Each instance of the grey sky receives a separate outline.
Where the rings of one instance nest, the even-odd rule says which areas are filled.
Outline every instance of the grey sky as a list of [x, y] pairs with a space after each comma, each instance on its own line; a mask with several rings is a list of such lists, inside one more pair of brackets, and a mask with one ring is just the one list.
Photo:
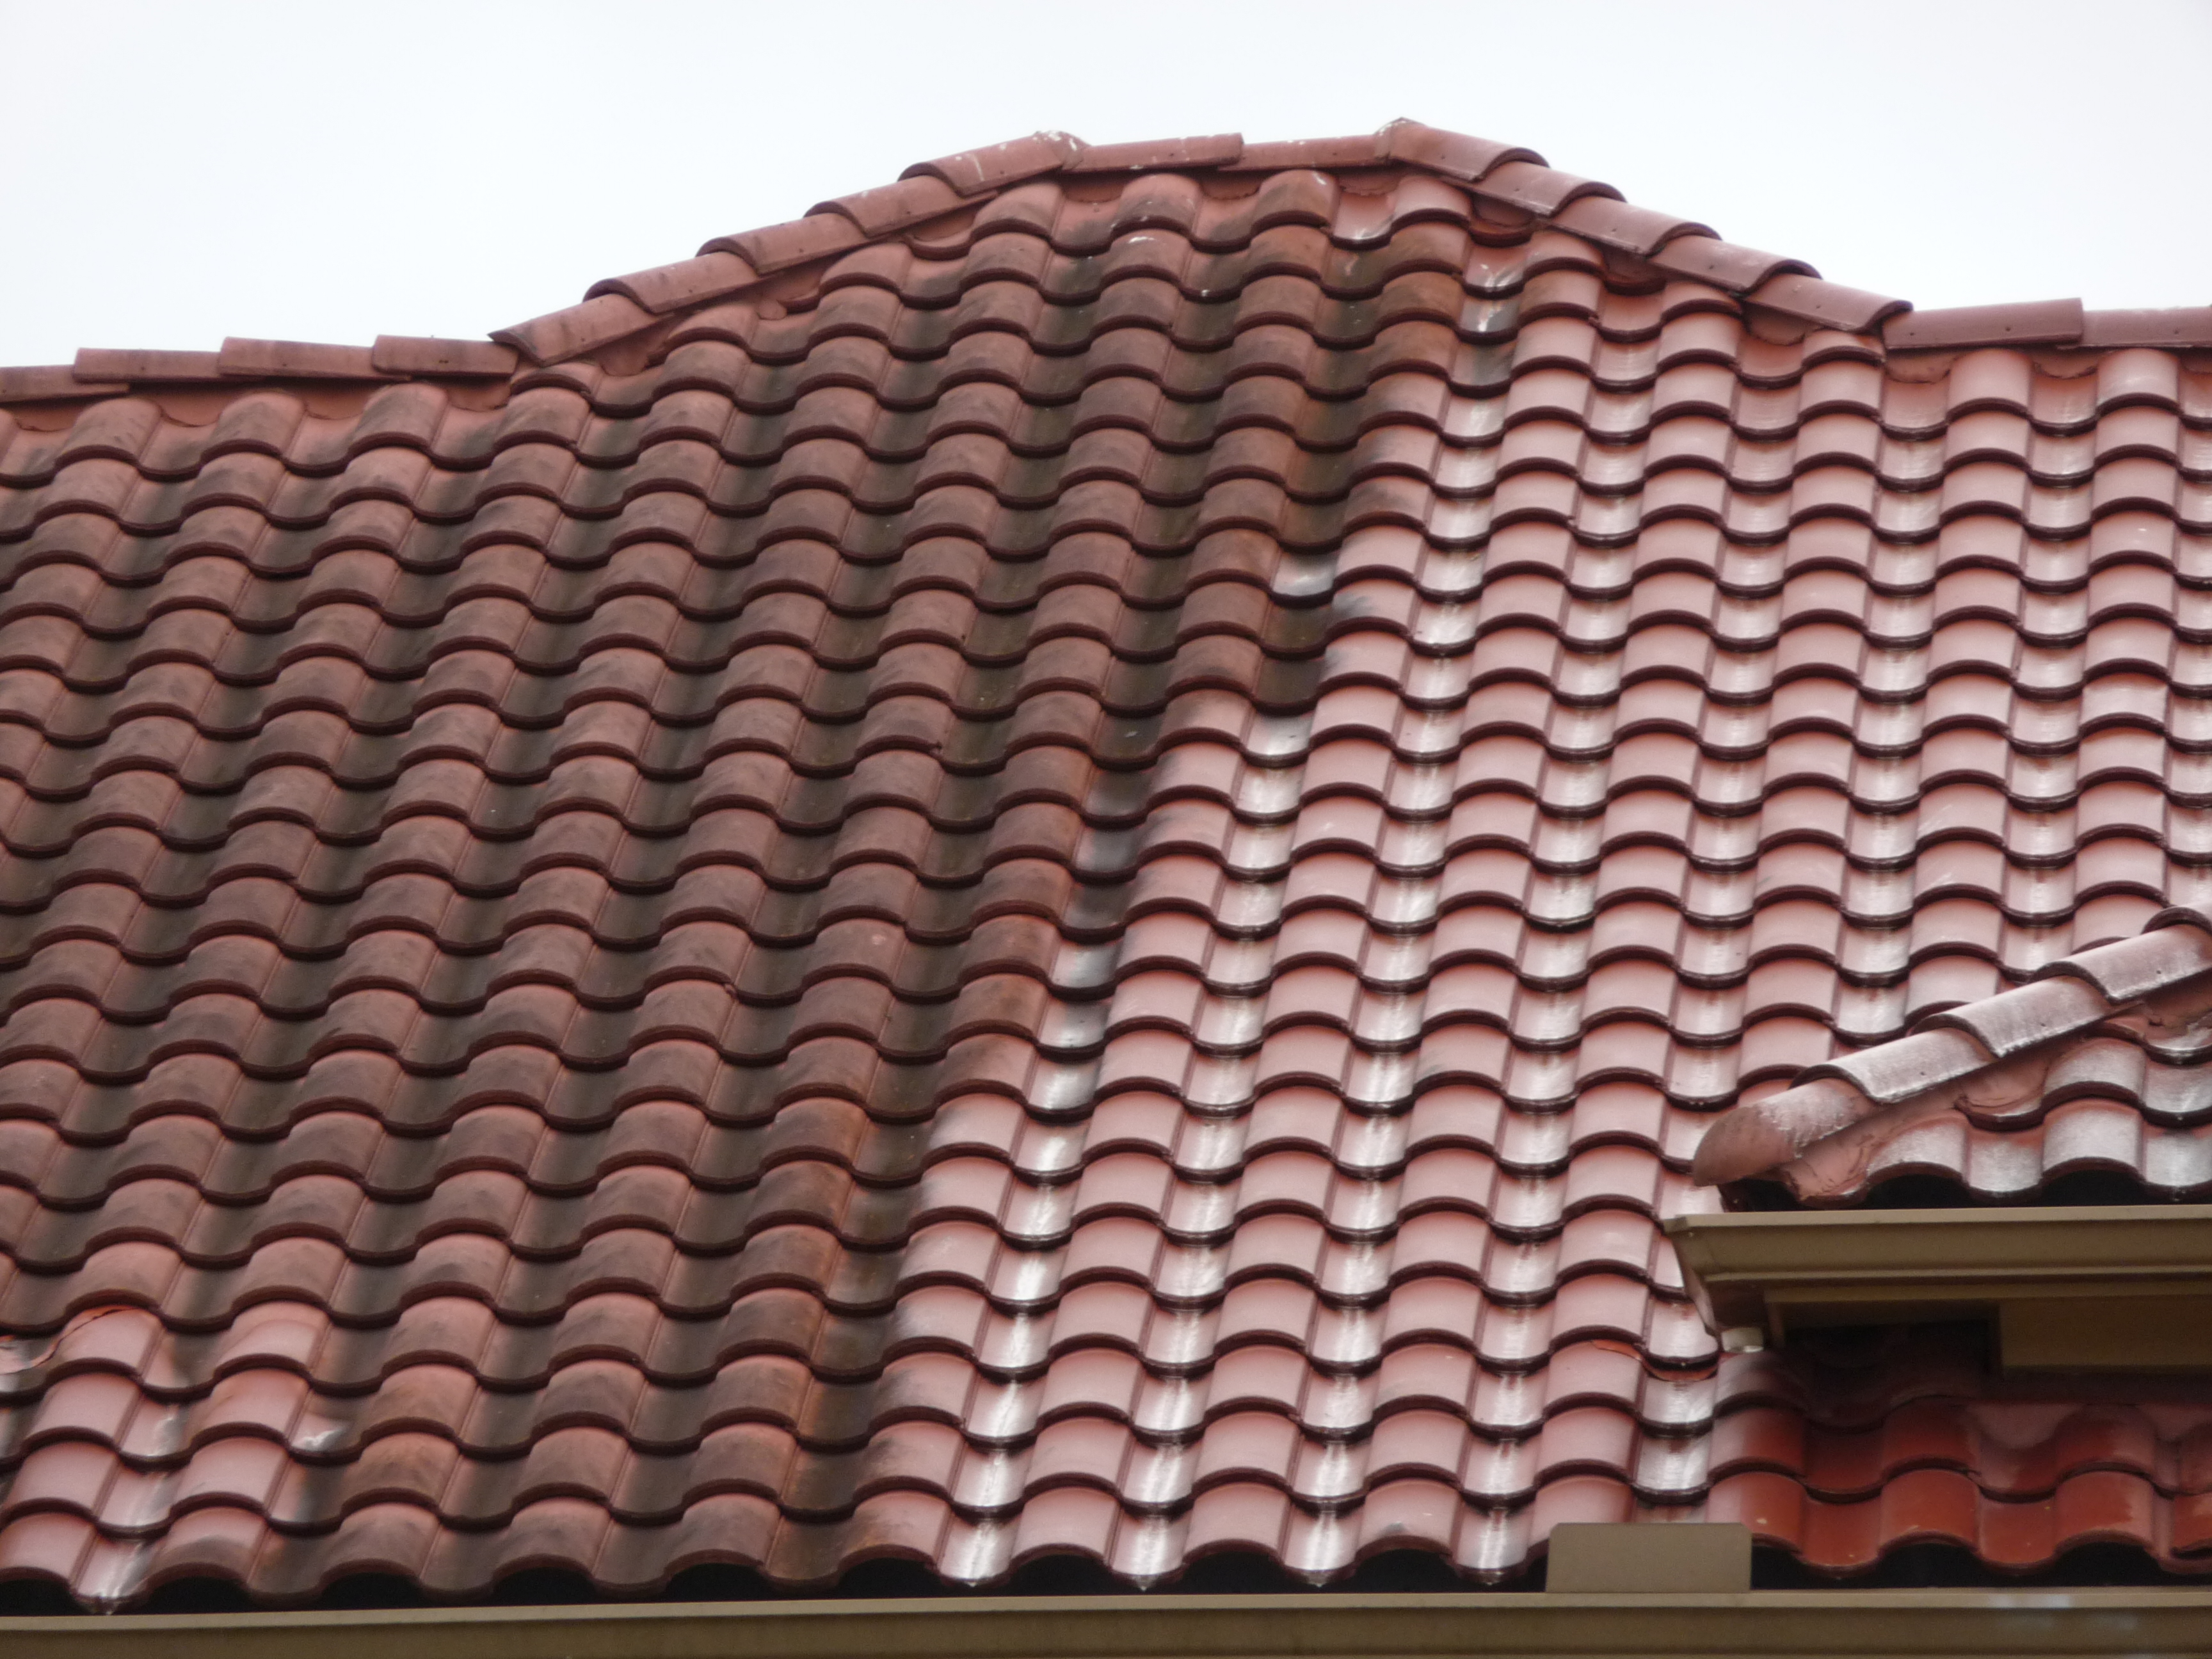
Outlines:
[[796, 216], [822, 198], [888, 181], [910, 161], [1049, 126], [1100, 143], [1239, 129], [1253, 140], [1367, 131], [1399, 115], [1534, 147], [1556, 166], [1613, 182], [1632, 200], [1705, 221], [1734, 240], [1809, 259], [1832, 279], [1937, 306], [2079, 295], [2096, 307], [2212, 303], [2212, 226], [2203, 112], [2212, 81], [2212, 0], [1543, 4], [1206, 0], [727, 4], [387, 0], [370, 3], [0, 3], [0, 364], [66, 362], [80, 345], [211, 349], [227, 335], [364, 343], [379, 332], [474, 335], [574, 301], [598, 277], [689, 256], [708, 236]]

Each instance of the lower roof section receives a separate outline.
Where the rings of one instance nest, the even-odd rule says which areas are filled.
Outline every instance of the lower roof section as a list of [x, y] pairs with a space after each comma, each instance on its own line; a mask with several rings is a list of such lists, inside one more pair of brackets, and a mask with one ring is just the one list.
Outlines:
[[740, 1651], [753, 1659], [825, 1659], [859, 1652], [902, 1659], [1255, 1659], [1262, 1656], [1455, 1655], [1474, 1652], [1583, 1656], [1729, 1653], [1818, 1656], [2198, 1654], [2212, 1621], [2212, 1591], [2157, 1589], [2021, 1592], [1936, 1590], [1698, 1595], [1427, 1594], [1332, 1595], [1036, 1597], [783, 1603], [769, 1607], [689, 1602], [641, 1606], [20, 1619], [0, 1620], [0, 1646], [65, 1659], [275, 1659], [312, 1650], [321, 1659], [708, 1659]]

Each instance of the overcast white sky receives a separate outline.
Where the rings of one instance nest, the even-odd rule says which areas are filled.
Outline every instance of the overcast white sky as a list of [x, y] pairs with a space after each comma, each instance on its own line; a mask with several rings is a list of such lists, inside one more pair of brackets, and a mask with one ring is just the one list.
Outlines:
[[797, 216], [818, 199], [890, 180], [908, 162], [1051, 126], [1097, 143], [1231, 130], [1256, 140], [1368, 131], [1399, 115], [1536, 148], [1555, 166], [1614, 183], [1631, 200], [1703, 220], [1732, 240], [1809, 259], [1833, 279], [1938, 306], [2077, 295], [2100, 307], [2212, 303], [2212, 0], [1783, 0], [1562, 3], [1158, 0], [775, 0], [775, 3], [537, 0], [195, 1], [0, 0], [0, 364], [67, 362], [79, 346], [215, 348], [226, 335], [364, 343], [380, 332], [472, 336], [574, 301], [596, 278], [688, 256], [708, 236]]

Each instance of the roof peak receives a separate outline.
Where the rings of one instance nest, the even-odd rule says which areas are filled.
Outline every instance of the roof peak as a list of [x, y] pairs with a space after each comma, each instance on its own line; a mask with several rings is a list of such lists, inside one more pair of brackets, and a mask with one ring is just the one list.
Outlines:
[[1826, 281], [1808, 263], [1729, 242], [1704, 223], [1629, 204], [1614, 186], [1552, 168], [1537, 151], [1399, 118], [1369, 135], [1249, 143], [1236, 132], [1094, 146], [1061, 131], [1044, 131], [910, 165], [893, 182], [819, 203], [801, 219], [711, 238], [694, 258], [597, 281], [579, 303], [465, 341], [382, 336], [368, 347], [232, 337], [219, 352], [83, 349], [70, 365], [0, 369], [0, 403], [99, 398], [149, 386], [415, 379], [500, 379], [595, 354], [659, 327], [672, 315], [770, 288], [779, 279], [884, 240], [915, 234], [1040, 179], [1164, 173], [1214, 178], [1303, 171], [1339, 175], [1390, 168], [1432, 177], [1468, 197], [1474, 210], [1528, 228], [1560, 230], [1616, 256], [1643, 261], [1663, 277], [1697, 283], [1795, 324], [1873, 337], [1891, 350], [1956, 350], [1992, 346], [2212, 348], [2212, 308], [2091, 313], [2073, 299], [1916, 313], [1909, 301]]
[[1307, 171], [1336, 173], [1393, 167], [1431, 175], [1465, 190], [1494, 212], [1558, 228], [1619, 254], [1648, 260], [1664, 274], [1704, 283], [1811, 325], [1867, 332], [1910, 303], [1823, 282], [1808, 263], [1731, 245], [1697, 222], [1627, 204], [1614, 186], [1550, 168], [1535, 151], [1401, 118], [1369, 135], [1250, 144], [1234, 133], [1091, 147], [1063, 132], [1046, 132], [911, 165], [895, 183], [819, 203], [804, 218], [709, 240], [693, 259], [600, 281], [580, 305], [494, 331], [492, 337], [542, 365], [596, 350], [692, 305], [735, 297], [772, 277], [975, 209], [1003, 192], [1047, 177], [1164, 173], [1236, 175]]

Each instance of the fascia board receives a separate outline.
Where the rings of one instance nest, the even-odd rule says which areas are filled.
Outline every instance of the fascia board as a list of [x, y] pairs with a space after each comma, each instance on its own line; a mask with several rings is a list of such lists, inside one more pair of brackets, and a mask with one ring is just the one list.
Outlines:
[[79, 1616], [0, 1620], [0, 1649], [57, 1659], [845, 1659], [863, 1652], [880, 1659], [1457, 1659], [1468, 1653], [1611, 1656], [1729, 1653], [1784, 1656], [2069, 1655], [2202, 1655], [2212, 1621], [2212, 1592], [2170, 1589], [2130, 1589], [1749, 1592], [1738, 1595], [1492, 1593], [1209, 1596], [994, 1597], [212, 1614]]

